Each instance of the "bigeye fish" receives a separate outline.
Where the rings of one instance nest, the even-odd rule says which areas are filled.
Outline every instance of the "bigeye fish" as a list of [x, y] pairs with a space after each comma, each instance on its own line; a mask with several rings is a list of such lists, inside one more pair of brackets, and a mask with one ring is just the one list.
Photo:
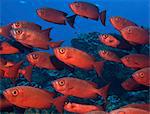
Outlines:
[[15, 54], [20, 52], [19, 49], [18, 49], [14, 47], [10, 44], [7, 42], [1, 42], [0, 45], [0, 54]]
[[10, 39], [10, 35], [11, 37], [10, 32], [11, 28], [11, 24], [9, 24], [5, 26], [1, 26], [0, 29], [0, 35], [6, 38]]
[[143, 28], [136, 26], [129, 26], [121, 30], [121, 33], [124, 39], [128, 41], [129, 43], [134, 45], [138, 44], [142, 44], [140, 45], [145, 44], [149, 44], [149, 39], [150, 41], [149, 35], [149, 31]]
[[87, 70], [96, 69], [97, 74], [100, 75], [103, 69], [104, 61], [102, 61], [96, 62], [95, 58], [93, 57], [87, 53], [81, 50], [71, 47], [58, 47], [60, 48], [55, 48], [54, 51], [55, 56], [61, 61], [68, 65], [73, 67], [74, 66], [75, 66], [79, 68]]
[[130, 26], [137, 26], [135, 23], [125, 18], [118, 16], [114, 16], [110, 18], [110, 21], [111, 23], [114, 27], [116, 29], [119, 31], [120, 31], [124, 28]]
[[79, 114], [83, 114], [87, 113], [91, 111], [96, 111], [97, 110], [101, 111], [104, 109], [100, 106], [90, 105], [82, 104], [67, 102], [69, 103], [65, 103], [64, 108], [66, 111], [75, 113]]
[[72, 3], [69, 5], [69, 6], [73, 12], [77, 15], [81, 16], [85, 18], [88, 18], [94, 20], [98, 20], [100, 18], [102, 24], [105, 26], [106, 14], [106, 10], [103, 11], [99, 13], [99, 9], [96, 5], [86, 2], [76, 1]]
[[42, 27], [39, 25], [32, 22], [22, 21], [18, 21], [11, 24], [12, 29], [25, 28], [32, 29], [41, 30]]
[[150, 64], [150, 57], [146, 55], [142, 54], [130, 54], [128, 55], [127, 55], [121, 58], [122, 63], [127, 67], [134, 69], [139, 69], [147, 67], [149, 67], [150, 66], [149, 62]]
[[68, 17], [67, 16], [68, 14], [62, 11], [56, 10], [57, 9], [47, 8], [39, 8], [41, 9], [37, 9], [37, 15], [44, 20], [50, 22], [57, 24], [61, 24], [66, 25], [66, 23], [67, 21], [69, 25], [73, 28], [74, 28], [74, 23], [76, 16], [77, 15], [75, 15]]
[[66, 96], [73, 96], [81, 98], [93, 98], [97, 96], [98, 95], [102, 96], [106, 101], [108, 91], [110, 84], [106, 85], [103, 87], [99, 89], [97, 89], [97, 84], [96, 84], [93, 82], [88, 81], [75, 78], [69, 77], [63, 77], [65, 78], [61, 78], [54, 81], [52, 83], [53, 86], [56, 91], [61, 93], [65, 95]]
[[54, 93], [38, 88], [27, 86], [17, 86], [15, 87], [9, 88], [4, 91], [3, 94], [8, 101], [13, 104], [19, 107], [24, 108], [33, 108], [42, 109], [46, 109], [50, 108], [52, 104], [54, 104], [59, 112], [62, 112], [64, 103], [66, 99], [66, 97], [65, 96], [61, 96], [54, 99], [53, 96], [54, 98]]

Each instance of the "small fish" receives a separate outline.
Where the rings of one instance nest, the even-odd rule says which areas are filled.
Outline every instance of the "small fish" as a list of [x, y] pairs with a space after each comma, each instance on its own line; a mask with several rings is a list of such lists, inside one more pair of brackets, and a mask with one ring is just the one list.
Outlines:
[[149, 114], [149, 111], [144, 110], [137, 108], [121, 108], [114, 110], [109, 113], [110, 114]]
[[52, 28], [50, 28], [43, 30], [39, 30], [29, 29], [21, 28], [19, 29], [12, 29], [11, 32], [12, 35], [15, 39], [16, 40], [22, 44], [27, 47], [35, 47], [43, 49], [49, 49], [49, 40], [51, 40], [51, 38], [49, 38], [49, 33]]
[[[75, 48], [69, 47], [58, 47], [60, 48], [55, 48], [54, 51], [55, 56], [61, 61], [68, 65], [73, 67], [74, 66], [81, 68], [81, 69], [90, 70], [94, 68], [95, 68], [98, 75], [100, 75], [103, 69], [104, 61], [96, 62], [95, 58], [90, 55], [87, 53], [81, 50]], [[81, 62], [82, 60], [82, 64]]]
[[50, 41], [52, 42], [49, 42], [49, 46], [52, 48], [56, 48], [61, 46], [64, 41], [65, 40], [59, 40], [61, 41], [54, 42]]
[[132, 74], [133, 79], [138, 83], [146, 86], [150, 86], [150, 67], [146, 68], [144, 68], [139, 70]]
[[129, 43], [134, 45], [139, 44], [143, 45], [144, 44], [149, 44], [149, 39], [150, 41], [149, 34], [148, 30], [146, 30], [143, 28], [135, 26], [129, 26], [121, 30], [121, 34], [125, 40], [127, 40]]
[[114, 27], [116, 29], [119, 31], [120, 31], [126, 27], [131, 26], [137, 26], [135, 23], [125, 18], [118, 16], [114, 16], [110, 18], [110, 21], [111, 23]]
[[11, 24], [13, 25], [11, 25], [12, 29], [26, 28], [31, 29], [41, 30], [42, 27], [39, 25], [32, 22], [22, 21], [18, 21]]
[[123, 108], [129, 108], [127, 107], [132, 108], [136, 108], [145, 110], [150, 111], [150, 104], [129, 104], [122, 107]]
[[150, 57], [143, 54], [131, 54], [127, 55], [121, 58], [122, 63], [127, 67], [134, 69], [137, 69], [135, 70], [147, 67], [149, 67], [150, 66], [149, 62], [150, 64]]
[[73, 96], [81, 98], [92, 98], [97, 96], [98, 95], [102, 96], [105, 100], [106, 100], [109, 87], [110, 84], [107, 85], [99, 89], [97, 89], [97, 85], [95, 83], [79, 79], [75, 78], [67, 77], [63, 77], [65, 78], [61, 78], [54, 81], [52, 83], [53, 86], [56, 91], [61, 93], [65, 95], [66, 96]]
[[6, 38], [10, 39], [10, 36], [11, 24], [9, 24], [5, 26], [1, 26], [0, 29], [0, 35]]
[[73, 12], [77, 15], [81, 16], [85, 18], [88, 18], [94, 20], [98, 20], [100, 18], [102, 24], [105, 26], [106, 14], [106, 10], [103, 11], [99, 13], [99, 9], [96, 5], [86, 2], [77, 1], [72, 3], [69, 5], [69, 6]]
[[100, 50], [99, 53], [100, 57], [101, 57], [106, 60], [116, 62], [121, 62], [120, 58], [113, 52], [111, 51], [104, 50]]
[[33, 108], [42, 109], [46, 109], [50, 108], [52, 104], [54, 104], [59, 112], [62, 112], [64, 103], [66, 99], [66, 97], [65, 96], [61, 96], [54, 99], [53, 96], [54, 98], [54, 93], [41, 89], [33, 87], [27, 86], [18, 86], [10, 88], [9, 88], [4, 91], [3, 94], [8, 101], [13, 104], [19, 107], [24, 108]]
[[70, 103], [65, 104], [64, 108], [66, 111], [80, 114], [83, 114], [87, 113], [91, 111], [101, 110], [102, 112], [103, 108], [102, 107], [93, 105], [88, 105], [82, 104], [74, 103], [68, 102]]
[[56, 10], [57, 9], [47, 8], [39, 8], [41, 9], [37, 9], [37, 15], [44, 20], [50, 22], [57, 24], [61, 24], [66, 25], [66, 21], [67, 21], [69, 25], [73, 28], [74, 28], [74, 23], [76, 16], [77, 15], [75, 15], [68, 17], [67, 16], [68, 14], [62, 11]]
[[12, 46], [12, 45], [7, 42], [3, 42], [1, 43], [0, 44], [0, 54], [15, 54], [21, 52], [16, 48]]

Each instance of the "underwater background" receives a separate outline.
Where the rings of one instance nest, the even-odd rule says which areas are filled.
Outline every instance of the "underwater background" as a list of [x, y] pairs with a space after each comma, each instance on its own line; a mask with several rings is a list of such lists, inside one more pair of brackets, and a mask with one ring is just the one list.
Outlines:
[[[105, 10], [107, 11], [106, 18], [106, 26], [104, 26], [100, 23], [100, 19], [99, 22], [88, 19], [77, 17], [75, 21], [75, 29], [71, 28], [68, 24], [67, 26], [59, 25], [47, 22], [43, 20], [37, 16], [36, 12], [37, 8], [46, 7], [54, 8], [66, 12], [70, 15], [74, 15], [67, 5], [77, 0], [0, 0], [0, 24], [3, 25], [20, 20], [34, 22], [42, 26], [42, 29], [45, 29], [49, 27], [55, 28], [51, 32], [51, 36], [53, 39], [53, 41], [63, 40], [65, 41], [62, 46], [71, 46], [77, 48], [86, 52], [94, 56], [98, 60], [102, 60], [97, 52], [105, 49], [113, 51], [122, 56], [130, 53], [136, 53], [136, 50], [123, 50], [109, 47], [101, 43], [98, 39], [98, 35], [106, 33], [112, 34], [118, 37], [119, 33], [110, 23], [108, 19], [112, 16], [119, 16], [124, 17], [128, 19], [145, 28], [149, 28], [150, 19], [149, 16], [149, 12], [150, 4], [149, 0], [81, 0], [92, 3], [99, 7], [100, 11]], [[110, 111], [118, 108], [125, 105], [133, 103], [149, 103], [149, 91], [147, 88], [143, 90], [133, 91], [127, 91], [123, 89], [119, 84], [124, 81], [130, 77], [136, 71], [126, 67], [122, 64], [113, 62], [106, 62], [102, 76], [103, 76], [107, 83], [101, 81], [101, 78], [97, 77], [96, 72], [92, 70], [88, 72], [81, 69], [77, 68], [73, 71], [66, 69], [60, 71], [54, 70], [50, 70], [35, 68], [33, 69], [32, 78], [32, 83], [28, 82], [25, 78], [21, 77], [22, 78], [17, 79], [15, 86], [23, 85], [27, 85], [46, 89], [50, 91], [55, 91], [51, 86], [51, 81], [55, 80], [59, 78], [67, 76], [72, 77], [88, 80], [95, 82], [101, 87], [105, 85], [111, 81], [112, 85], [109, 91], [107, 100], [106, 111]], [[7, 111], [1, 112], [2, 113], [20, 114], [24, 112], [26, 114], [56, 114], [58, 113], [55, 108], [39, 110], [40, 109], [26, 109], [25, 111], [17, 107], [12, 107], [14, 108]], [[103, 98], [99, 97], [95, 99], [90, 99], [86, 100], [72, 97], [71, 96], [69, 100], [87, 104], [99, 105], [103, 105]], [[14, 61], [19, 61], [23, 59], [32, 50], [22, 49], [24, 53], [9, 55], [0, 55], [6, 59]], [[6, 89], [14, 86], [10, 79], [2, 79], [0, 82], [0, 94]], [[149, 55], [149, 45], [145, 45], [139, 49], [139, 53]], [[64, 111], [64, 114], [71, 114], [70, 112]], [[46, 51], [52, 54], [52, 49]], [[14, 46], [16, 42], [10, 41]], [[1, 42], [4, 37], [0, 37]], [[35, 52], [39, 49], [34, 49]], [[29, 63], [26, 62], [25, 65]]]

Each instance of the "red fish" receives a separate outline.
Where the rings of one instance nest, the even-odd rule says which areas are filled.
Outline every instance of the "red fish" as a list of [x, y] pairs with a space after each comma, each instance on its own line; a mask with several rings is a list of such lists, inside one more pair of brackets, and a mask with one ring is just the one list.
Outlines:
[[24, 108], [33, 108], [42, 109], [46, 109], [50, 108], [52, 104], [54, 104], [59, 112], [62, 112], [63, 106], [66, 98], [65, 96], [61, 96], [54, 99], [53, 96], [54, 98], [54, 93], [41, 89], [33, 87], [27, 86], [16, 86], [18, 87], [13, 87], [5, 90], [3, 93], [3, 94], [8, 101], [13, 104], [19, 107]]
[[128, 41], [130, 44], [135, 44], [133, 45], [140, 44], [149, 44], [149, 39], [150, 41], [149, 34], [148, 30], [146, 30], [143, 28], [135, 26], [129, 26], [121, 30], [121, 33], [124, 39]]
[[61, 24], [66, 25], [66, 21], [67, 21], [69, 25], [73, 28], [74, 28], [74, 23], [76, 15], [75, 15], [68, 17], [67, 16], [68, 14], [64, 12], [54, 9], [50, 8], [41, 8], [37, 10], [37, 15], [44, 20], [50, 22], [58, 24]]
[[135, 23], [125, 18], [118, 16], [113, 16], [115, 17], [111, 17], [110, 20], [111, 23], [114, 27], [116, 29], [119, 31], [120, 31], [124, 28], [130, 26], [137, 26]]
[[145, 110], [150, 111], [150, 104], [128, 104], [128, 105], [121, 107], [124, 108], [129, 108], [127, 107], [132, 108], [136, 108]]
[[65, 40], [60, 40], [62, 41], [52, 42], [53, 41], [49, 42], [50, 47], [53, 48], [60, 47], [64, 41]]
[[79, 114], [83, 114], [87, 113], [91, 111], [99, 110], [103, 110], [103, 108], [99, 106], [91, 105], [80, 104], [74, 103], [68, 102], [70, 103], [65, 104], [64, 109], [68, 111], [69, 112], [78, 113]]
[[75, 78], [67, 77], [63, 77], [65, 78], [61, 78], [56, 80], [52, 82], [52, 84], [56, 91], [57, 91], [65, 95], [66, 96], [73, 96], [81, 98], [92, 98], [97, 96], [98, 95], [102, 96], [106, 101], [107, 95], [107, 94], [109, 87], [110, 84], [107, 85], [99, 89], [97, 89], [97, 85], [95, 83], [86, 81], [84, 80], [79, 79]]
[[105, 26], [106, 14], [106, 10], [103, 11], [99, 13], [99, 9], [96, 5], [86, 2], [85, 2], [78, 1], [74, 2], [69, 5], [70, 7], [74, 13], [80, 16], [94, 20], [98, 20], [100, 18], [102, 24]]
[[100, 57], [101, 57], [106, 60], [116, 62], [121, 62], [120, 58], [113, 52], [111, 51], [104, 50], [100, 50], [99, 53]]
[[146, 86], [150, 86], [150, 68], [148, 67], [149, 68], [144, 68], [139, 70], [132, 74], [133, 79], [138, 83]]
[[81, 69], [90, 70], [94, 68], [95, 68], [98, 75], [100, 75], [103, 69], [104, 61], [96, 62], [95, 58], [83, 51], [75, 48], [69, 47], [58, 47], [60, 48], [55, 48], [54, 51], [55, 56], [61, 61], [70, 66], [75, 66], [81, 68]]
[[12, 54], [19, 53], [19, 50], [8, 43], [7, 42], [4, 42], [0, 43], [0, 54]]
[[49, 33], [51, 29], [52, 28], [49, 28], [45, 30], [39, 30], [29, 29], [21, 28], [19, 29], [15, 29], [11, 30], [11, 33], [12, 35], [15, 39], [16, 40], [22, 44], [28, 47], [35, 47], [43, 49], [49, 49], [49, 40], [51, 40], [51, 38], [49, 38]]
[[149, 62], [150, 64], [150, 57], [142, 54], [130, 54], [128, 55], [127, 55], [121, 58], [122, 63], [126, 66], [130, 68], [137, 69], [146, 68], [144, 67], [149, 67], [150, 66]]
[[117, 109], [110, 112], [109, 114], [149, 114], [149, 111], [144, 110], [136, 108], [119, 108], [121, 109]]
[[10, 36], [11, 24], [8, 24], [8, 25], [0, 27], [0, 35], [6, 38], [10, 38]]
[[14, 29], [23, 28], [34, 29], [41, 30], [41, 26], [32, 22], [22, 21], [18, 21], [14, 23], [12, 23], [11, 27]]

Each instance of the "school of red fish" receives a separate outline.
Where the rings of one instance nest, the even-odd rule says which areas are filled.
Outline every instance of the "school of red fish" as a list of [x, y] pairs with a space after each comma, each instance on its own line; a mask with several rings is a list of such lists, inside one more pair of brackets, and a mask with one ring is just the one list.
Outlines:
[[[21, 68], [21, 67], [24, 62], [24, 60], [18, 62], [8, 61], [1, 57], [0, 60], [0, 78], [9, 78], [15, 83], [16, 78], [19, 78], [20, 74], [24, 76], [28, 81], [32, 81], [31, 79], [32, 71], [33, 67], [44, 68], [50, 70], [56, 70], [61, 69], [66, 66], [73, 67], [71, 68], [77, 67], [84, 70], [90, 70], [94, 69], [98, 76], [101, 76], [105, 62], [106, 61], [118, 62], [129, 68], [136, 70], [132, 75], [133, 76], [120, 84], [126, 90], [131, 90], [138, 89], [139, 86], [142, 85], [150, 87], [150, 57], [146, 55], [137, 53], [135, 54], [130, 54], [120, 57], [112, 51], [104, 50], [99, 50], [98, 54], [104, 61], [98, 61], [91, 55], [81, 50], [71, 47], [61, 47], [61, 44], [65, 41], [63, 40], [56, 42], [51, 41], [50, 34], [52, 28], [48, 28], [43, 31], [41, 26], [32, 22], [22, 21], [16, 21], [18, 22], [9, 23], [8, 25], [0, 27], [0, 35], [4, 37], [8, 40], [14, 40], [29, 48], [36, 48], [48, 50], [50, 48], [52, 48], [54, 53], [53, 55], [46, 52], [32, 52], [25, 56], [31, 65]], [[106, 104], [107, 102], [107, 97], [111, 82], [100, 88], [98, 87], [96, 83], [76, 78], [68, 77], [67, 76], [62, 78], [55, 80], [51, 82], [54, 89], [58, 92], [62, 94], [62, 96], [55, 97], [55, 93], [43, 89], [27, 86], [18, 86], [6, 89], [3, 93], [4, 98], [0, 99], [0, 110], [8, 107], [15, 106], [23, 108], [30, 108], [47, 109], [54, 105], [58, 111], [58, 112], [63, 113], [63, 110], [79, 114], [148, 114], [150, 111], [150, 104], [131, 104], [109, 112], [105, 112], [105, 108], [101, 106], [97, 106], [91, 105], [74, 103], [70, 102], [66, 102], [68, 96], [72, 96], [84, 99], [89, 99], [98, 96], [102, 96]], [[114, 16], [110, 18], [110, 22], [115, 29], [122, 35], [123, 39], [118, 39], [114, 36], [110, 34], [103, 34], [99, 35], [99, 41], [105, 45], [115, 48], [124, 49], [129, 49], [134, 46], [141, 45], [149, 44], [149, 31], [139, 26], [133, 22], [125, 18], [118, 16]], [[37, 9], [36, 13], [40, 18], [44, 20], [52, 23], [64, 25], [67, 23], [73, 28], [75, 28], [74, 26], [75, 18], [78, 16], [98, 21], [100, 19], [102, 25], [106, 26], [105, 19], [106, 21], [106, 10], [102, 11], [95, 5], [90, 3], [84, 2], [80, 2], [76, 1], [69, 5], [70, 9], [73, 11], [74, 15], [70, 16], [65, 12], [61, 11], [51, 8], [43, 8]], [[20, 53], [20, 50], [10, 44], [6, 41], [2, 41], [4, 42], [0, 42], [0, 55], [7, 54], [13, 54]], [[57, 61], [58, 67], [55, 66], [52, 60], [51, 62], [51, 57], [55, 57], [59, 60]]]

